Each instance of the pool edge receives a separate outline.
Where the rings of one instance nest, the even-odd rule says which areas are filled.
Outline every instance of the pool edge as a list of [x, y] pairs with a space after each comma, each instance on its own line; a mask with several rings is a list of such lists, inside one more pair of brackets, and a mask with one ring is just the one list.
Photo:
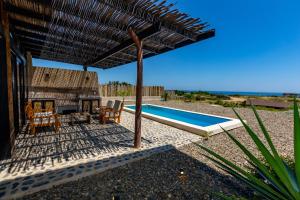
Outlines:
[[[142, 112], [142, 117], [144, 117], [173, 127], [186, 131], [208, 138], [209, 137], [215, 135], [219, 133], [224, 132], [223, 129], [228, 130], [230, 130], [238, 128], [243, 126], [240, 120], [232, 118], [214, 115], [197, 112], [179, 109], [170, 107], [166, 107], [158, 105], [152, 104], [142, 104], [145, 105], [149, 105], [161, 107], [166, 108], [173, 109], [186, 112], [200, 114], [216, 117], [221, 118], [228, 119], [231, 121], [224, 122], [219, 124], [213, 125], [206, 127], [204, 127], [183, 122], [171, 119], [148, 113]], [[124, 111], [134, 114], [136, 111], [127, 107], [124, 107]], [[133, 105], [125, 105], [128, 106], [135, 106]]]

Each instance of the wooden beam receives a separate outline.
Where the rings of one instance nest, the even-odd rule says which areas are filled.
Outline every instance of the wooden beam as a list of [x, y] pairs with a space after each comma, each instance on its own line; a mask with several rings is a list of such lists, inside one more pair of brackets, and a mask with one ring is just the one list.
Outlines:
[[49, 31], [49, 29], [47, 27], [35, 24], [29, 23], [25, 21], [20, 21], [22, 20], [10, 18], [10, 23], [14, 25], [14, 26], [18, 26], [33, 30], [37, 31], [42, 32], [48, 33]]
[[[30, 31], [32, 32], [21, 30], [19, 30], [19, 29], [15, 27], [15, 31], [14, 31], [17, 36], [19, 36], [32, 37], [40, 40], [44, 40], [42, 41], [46, 40], [48, 35], [47, 36], [45, 32], [45, 35], [42, 34], [38, 32]], [[53, 39], [55, 38], [54, 36]]]
[[[23, 46], [27, 47], [33, 47], [40, 50], [45, 49], [51, 50], [51, 48], [53, 52], [56, 53], [56, 50], [69, 50], [81, 52], [87, 52], [85, 53], [93, 57], [98, 54], [95, 53], [99, 52], [97, 53], [104, 52], [100, 50], [94, 51], [93, 52], [90, 48], [86, 48], [83, 46], [73, 44], [73, 47], [72, 44], [70, 42], [62, 43], [59, 42], [54, 40], [52, 42], [51, 40], [43, 42], [42, 40], [28, 37], [26, 36], [19, 36], [21, 43]], [[51, 47], [52, 45], [56, 48]]]
[[[93, 44], [88, 44], [89, 45], [85, 46], [86, 44], [80, 44], [74, 43], [67, 41], [63, 41], [63, 43], [59, 43], [54, 40], [47, 40], [47, 35], [48, 37], [52, 37], [54, 36], [48, 34], [48, 30], [46, 27], [29, 23], [18, 19], [11, 19], [10, 21], [16, 26], [15, 30], [16, 34], [21, 40], [21, 42], [25, 41], [28, 42], [34, 42], [42, 46], [46, 45], [46, 43], [55, 43], [59, 46], [71, 46], [69, 47], [75, 46], [84, 49], [89, 49], [93, 46], [97, 45], [97, 41], [88, 41]], [[139, 34], [141, 39], [142, 38], [147, 38], [156, 33], [157, 32], [150, 32], [155, 30], [159, 31], [160, 27], [159, 23], [157, 24], [152, 26], [154, 29], [149, 28], [143, 31]], [[159, 52], [153, 48], [147, 45], [143, 45], [144, 50], [153, 53], [153, 55], [157, 55]], [[116, 47], [116, 49], [120, 48], [121, 47], [127, 47], [131, 46], [133, 43], [130, 39]], [[102, 53], [102, 55], [112, 55], [114, 54], [109, 54], [113, 51], [109, 49], [109, 52], [103, 53], [101, 52], [107, 51], [107, 47], [100, 47], [102, 48], [97, 51], [97, 53]], [[120, 65], [126, 64], [131, 62], [133, 61], [125, 61], [123, 62], [119, 62], [119, 66]], [[91, 64], [88, 66], [96, 66], [97, 63], [93, 63], [95, 64]], [[29, 28], [31, 31], [30, 32], [23, 30]], [[20, 29], [17, 27], [22, 27], [22, 30], [18, 30]], [[121, 41], [114, 41], [119, 43]], [[120, 54], [122, 50], [123, 49], [120, 49]], [[86, 61], [85, 65], [88, 65]], [[34, 32], [36, 33], [32, 33], [32, 31]], [[104, 39], [106, 38], [101, 38]]]
[[[21, 30], [17, 27], [15, 27], [15, 30], [16, 36], [23, 38], [31, 38], [31, 40], [36, 39], [41, 42], [44, 43], [47, 39], [47, 37], [53, 40], [47, 41], [53, 43], [54, 43], [58, 45], [62, 44], [64, 46], [75, 47], [87, 49], [92, 50], [94, 53], [94, 48], [96, 48], [98, 46], [94, 43], [97, 41], [92, 40], [83, 42], [83, 41], [76, 39], [78, 40], [72, 40], [72, 42], [68, 41], [63, 41], [63, 38], [61, 37], [52, 35], [48, 33], [44, 33], [36, 32], [33, 30]], [[98, 49], [97, 52], [100, 53], [100, 49]], [[103, 48], [105, 47], [102, 47], [103, 50], [108, 50]], [[58, 40], [61, 40], [58, 42], [54, 42]]]
[[26, 67], [27, 71], [27, 76], [28, 74], [27, 81], [27, 87], [29, 87], [30, 89], [31, 86], [33, 74], [32, 59], [32, 54], [29, 52], [26, 53], [27, 63], [26, 62], [27, 66], [27, 69]]
[[72, 59], [66, 60], [66, 58], [64, 57], [48, 57], [50, 56], [45, 57], [44, 55], [40, 55], [39, 52], [30, 52], [32, 53], [32, 57], [35, 58], [47, 60], [52, 61], [62, 62], [67, 63], [74, 64], [78, 65], [79, 62], [77, 62]]
[[14, 5], [10, 3], [6, 3], [5, 6], [5, 8], [8, 12], [17, 14], [29, 17], [34, 18], [41, 20], [47, 21], [51, 21], [51, 14], [49, 15], [38, 13], [31, 10], [25, 9]]
[[[0, 25], [0, 33], [3, 34], [4, 34], [4, 32], [2, 26], [2, 22]], [[1, 34], [0, 36], [1, 38]]]
[[137, 49], [137, 73], [136, 92], [136, 101], [135, 120], [135, 128], [134, 147], [136, 148], [140, 148], [141, 146], [141, 127], [142, 107], [142, 98], [143, 78], [143, 43], [142, 41], [136, 33], [130, 28], [129, 28], [128, 32], [131, 38], [135, 44]]
[[[193, 39], [194, 33], [181, 27], [177, 26], [170, 25], [166, 20], [161, 20], [159, 14], [160, 13], [153, 14], [155, 15], [148, 13], [150, 12], [146, 10], [148, 9], [144, 9], [140, 6], [136, 6], [135, 4], [137, 4], [135, 2], [129, 3], [121, 3], [118, 1], [114, 1], [98, 0], [98, 2], [103, 2], [104, 4], [109, 6], [118, 11], [127, 15], [131, 17], [133, 16], [138, 19], [146, 22], [151, 24], [156, 21], [161, 21], [163, 27], [162, 29], [174, 32], [174, 31], [183, 36], [190, 39]], [[178, 12], [175, 10], [171, 12]]]
[[[62, 33], [66, 32], [64, 31], [70, 32], [81, 37], [86, 38], [90, 38], [90, 35], [94, 37], [98, 40], [105, 40], [110, 42], [113, 43], [119, 44], [122, 40], [121, 35], [117, 36], [108, 32], [100, 31], [96, 28], [92, 29], [85, 29], [85, 28], [81, 23], [77, 23], [66, 19], [58, 19], [55, 23], [55, 29], [60, 32], [59, 29], [63, 29], [64, 30]], [[27, 17], [25, 17], [21, 19], [17, 19], [13, 16], [10, 16], [11, 20], [10, 18], [11, 23], [15, 26], [19, 26], [24, 28], [28, 28], [32, 30], [35, 30], [40, 32], [44, 32], [48, 33], [48, 24], [52, 22], [50, 21], [44, 21], [45, 25], [45, 26], [37, 24], [30, 23], [25, 21]], [[70, 27], [63, 26], [58, 24], [69, 24]], [[75, 28], [70, 28], [72, 27], [77, 27]]]
[[[58, 6], [54, 10], [51, 6], [52, 2], [52, 0], [45, 0], [37, 2], [39, 5], [43, 6], [43, 7], [51, 12], [58, 11], [65, 14], [66, 15], [70, 16], [70, 18], [74, 17], [78, 17], [82, 19], [83, 20], [91, 22], [89, 23], [94, 23], [101, 24], [104, 26], [116, 29], [123, 31], [127, 30], [126, 26], [123, 25], [125, 24], [117, 23], [109, 23], [109, 21], [106, 16], [100, 17], [99, 19], [99, 15], [95, 12], [91, 14], [92, 13], [86, 14], [85, 10], [79, 7], [78, 6], [75, 10], [71, 3], [66, 3], [62, 1], [56, 1], [56, 4], [60, 4], [61, 6], [56, 5]], [[9, 12], [14, 13], [25, 16], [49, 22], [51, 22], [52, 16], [50, 12], [47, 16], [47, 14], [43, 14], [36, 12], [33, 10], [24, 9], [14, 5], [8, 2], [4, 5]], [[32, 3], [37, 4], [36, 0], [29, 0], [27, 1]], [[61, 8], [58, 7], [63, 7]]]
[[[47, 43], [54, 44], [58, 47], [63, 48], [69, 48], [84, 49], [84, 52], [88, 52], [89, 54], [98, 53], [96, 54], [102, 53], [106, 50], [103, 46], [102, 49], [99, 49], [95, 52], [92, 48], [97, 48], [97, 44], [95, 44], [95, 41], [88, 41], [91, 43], [84, 43], [80, 40], [71, 42], [69, 41], [58, 42], [53, 35], [51, 35], [47, 33], [41, 33], [33, 31], [21, 30], [18, 29], [18, 27], [15, 27], [15, 31], [16, 35], [17, 36], [21, 39], [21, 43], [25, 45], [30, 47], [33, 46], [38, 49], [42, 49], [43, 47], [48, 48], [48, 46], [44, 44]], [[135, 54], [131, 54], [124, 52], [120, 52], [118, 53], [123, 54], [121, 57], [118, 55], [113, 58], [117, 57], [116, 58], [126, 61], [131, 62], [136, 60], [136, 56]], [[155, 53], [155, 51], [149, 47], [143, 44], [143, 48], [148, 51]], [[53, 38], [53, 40], [46, 40], [47, 36]], [[125, 55], [131, 58], [125, 58], [124, 55]], [[59, 39], [61, 38], [56, 38]]]
[[[150, 13], [145, 9], [139, 6], [137, 7], [132, 3], [121, 3], [117, 0], [116, 2], [112, 1], [109, 2], [105, 0], [97, 0], [98, 3], [109, 7], [119, 12], [128, 16], [133, 17], [139, 20], [145, 21], [146, 23], [151, 24], [156, 21], [160, 21], [159, 15], [148, 14]], [[72, 4], [64, 3], [56, 0], [57, 10], [55, 10], [68, 15], [73, 16], [79, 17], [83, 20], [89, 21], [95, 23], [99, 23], [107, 26], [113, 28], [125, 31], [128, 28], [121, 23], [108, 23], [109, 21], [106, 16], [99, 18], [96, 12], [88, 15], [86, 15], [85, 10], [79, 7], [75, 9]], [[37, 19], [50, 21], [52, 16], [51, 15], [43, 15], [32, 10], [29, 10], [16, 6], [11, 3], [6, 3], [7, 9], [12, 13], [16, 13], [24, 16], [28, 16], [33, 17]], [[170, 32], [176, 32], [181, 35], [185, 37], [193, 40], [195, 35], [193, 32], [182, 27], [169, 24], [166, 20], [162, 20], [163, 29]], [[44, 0], [38, 2], [38, 6], [39, 5], [43, 6], [45, 10], [46, 9], [53, 11], [51, 5], [53, 2], [53, 0]], [[36, 0], [27, 0], [31, 3], [37, 4]]]
[[[86, 65], [90, 65], [88, 66], [94, 65], [100, 62], [106, 58], [119, 52], [133, 45], [134, 43], [133, 39], [132, 38], [127, 40], [121, 44], [113, 48], [107, 52], [101, 55], [95, 59], [91, 61], [86, 63]], [[145, 39], [155, 34], [160, 31], [161, 26], [160, 23], [156, 23], [138, 34], [137, 33], [137, 37], [141, 40]]]
[[92, 57], [96, 55], [91, 51], [86, 50], [82, 48], [77, 47], [72, 48], [67, 46], [66, 47], [64, 46], [54, 47], [54, 48], [47, 46], [42, 46], [38, 44], [30, 43], [31, 42], [22, 41], [21, 43], [24, 48], [30, 50], [43, 52], [42, 51], [48, 52], [55, 55], [56, 54], [65, 54], [71, 56], [76, 56], [82, 57], [83, 54]]
[[[197, 42], [210, 38], [215, 36], [215, 30], [213, 29], [211, 30], [206, 31], [201, 34], [200, 34], [197, 36], [196, 41], [188, 39], [176, 44], [174, 47], [175, 47], [176, 50], [177, 49], [194, 43]], [[158, 52], [158, 54], [160, 54], [168, 52], [172, 50], [174, 50], [172, 49], [167, 47], [163, 49]], [[147, 58], [155, 56], [157, 54], [147, 54], [149, 55], [145, 55], [144, 58]]]
[[[18, 36], [25, 36], [33, 38], [36, 38], [45, 41], [47, 37], [57, 38], [60, 39], [60, 37], [49, 34], [49, 30], [43, 26], [33, 24], [17, 19], [10, 19], [11, 23], [15, 25], [15, 31]], [[75, 41], [77, 42], [87, 46], [82, 47], [82, 48], [86, 48], [93, 47], [97, 46], [97, 40], [102, 39], [107, 39], [111, 41], [112, 42], [120, 43], [122, 42], [118, 39], [114, 37], [102, 37], [100, 34], [100, 38], [96, 37], [96, 41], [91, 39], [87, 37], [85, 38], [86, 40], [85, 42], [79, 41]], [[153, 53], [158, 54], [157, 50], [145, 44], [143, 46], [144, 50], [150, 51]], [[170, 48], [174, 48], [173, 47], [172, 45], [164, 44], [162, 43], [161, 45], [166, 45]], [[101, 47], [101, 49], [106, 51], [108, 47]], [[150, 41], [157, 44], [160, 42], [152, 40]], [[64, 41], [64, 43], [69, 43], [73, 44], [72, 42]], [[21, 31], [19, 27], [23, 29]], [[29, 29], [31, 31], [28, 31], [28, 27]]]

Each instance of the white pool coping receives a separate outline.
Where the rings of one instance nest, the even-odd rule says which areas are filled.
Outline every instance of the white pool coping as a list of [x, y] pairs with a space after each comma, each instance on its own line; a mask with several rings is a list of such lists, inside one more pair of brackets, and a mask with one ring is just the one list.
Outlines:
[[[230, 121], [219, 123], [214, 125], [208, 126], [205, 127], [188, 123], [177, 120], [172, 119], [156, 115], [144, 112], [142, 112], [142, 116], [149, 119], [168, 125], [199, 135], [206, 137], [209, 137], [216, 134], [223, 132], [223, 129], [228, 130], [230, 130], [243, 126], [240, 120], [238, 119], [221, 116], [208, 114], [204, 113], [196, 112], [185, 110], [169, 107], [152, 104], [142, 104], [145, 105], [149, 105], [158, 107], [165, 108], [191, 113], [198, 114], [215, 117], [226, 119], [230, 120]], [[136, 106], [134, 105], [125, 105], [124, 110], [130, 113], [135, 113], [135, 110], [132, 109], [125, 106]]]

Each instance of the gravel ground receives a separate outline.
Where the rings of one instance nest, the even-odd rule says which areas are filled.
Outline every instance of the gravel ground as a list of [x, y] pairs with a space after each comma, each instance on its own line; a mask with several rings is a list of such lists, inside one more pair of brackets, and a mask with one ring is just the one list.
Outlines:
[[[90, 177], [85, 178], [49, 189], [26, 197], [23, 199], [112, 199], [112, 196], [120, 197], [120, 199], [213, 199], [212, 193], [220, 191], [228, 194], [232, 194], [248, 196], [251, 192], [242, 186], [233, 178], [215, 167], [215, 165], [202, 156], [201, 151], [195, 145], [191, 144], [178, 149], [154, 155], [148, 158], [131, 163], [124, 166], [109, 170], [103, 173]], [[276, 112], [268, 111], [258, 111], [271, 135], [274, 143], [282, 155], [287, 156], [293, 156], [293, 119], [291, 111]], [[212, 137], [208, 140], [203, 142], [205, 145], [241, 165], [246, 165], [245, 160], [241, 153], [225, 134], [221, 133]], [[167, 102], [158, 102], [163, 105], [206, 113], [231, 117], [235, 117], [233, 111], [229, 108], [198, 103], [187, 103], [172, 101]], [[235, 136], [250, 149], [259, 154], [243, 128], [238, 128], [230, 132]], [[246, 108], [238, 108], [237, 110], [240, 114], [255, 131], [259, 131], [259, 127], [251, 110]], [[186, 175], [181, 180], [177, 173], [182, 168]]]
[[[289, 157], [293, 156], [293, 111], [280, 111], [276, 112], [272, 111], [267, 111], [259, 110], [258, 112], [268, 131], [276, 148], [282, 156]], [[232, 160], [239, 164], [244, 165], [245, 163], [243, 157], [243, 155], [240, 151], [231, 141], [226, 134], [222, 133], [214, 136], [204, 143], [210, 148]], [[184, 103], [177, 101], [170, 101], [168, 102], [163, 102], [157, 103], [162, 105], [205, 113], [236, 118], [235, 114], [231, 108], [227, 108], [220, 106], [198, 103]], [[248, 108], [236, 108], [236, 110], [244, 120], [246, 120], [248, 125], [255, 131], [259, 134], [260, 138], [263, 138], [263, 135], [260, 130], [259, 126], [252, 110]], [[229, 131], [231, 133], [251, 150], [257, 154], [258, 152], [244, 128], [240, 128]]]

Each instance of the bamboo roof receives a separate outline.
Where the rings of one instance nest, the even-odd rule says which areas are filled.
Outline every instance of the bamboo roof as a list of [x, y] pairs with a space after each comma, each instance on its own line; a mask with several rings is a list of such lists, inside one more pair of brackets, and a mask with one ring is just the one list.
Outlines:
[[10, 22], [13, 28], [13, 32], [20, 42], [26, 51], [30, 51], [35, 58], [39, 58], [102, 68], [109, 68], [136, 61], [136, 49], [133, 42], [128, 33], [129, 28], [133, 29], [143, 41], [143, 48], [144, 58], [150, 57], [200, 41], [214, 36], [215, 33], [213, 29], [209, 29], [207, 23], [203, 22], [197, 18], [193, 18], [173, 8], [173, 4], [169, 4], [164, 0], [50, 0], [44, 0], [40, 1], [32, 0], [4, 0], [5, 4], [5, 8], [9, 14]]
[[72, 70], [62, 69], [43, 67], [33, 67], [33, 75], [31, 83], [31, 87], [33, 88], [52, 89], [65, 89], [76, 90], [80, 89], [89, 90], [98, 90], [98, 77], [96, 72], [86, 71]]

